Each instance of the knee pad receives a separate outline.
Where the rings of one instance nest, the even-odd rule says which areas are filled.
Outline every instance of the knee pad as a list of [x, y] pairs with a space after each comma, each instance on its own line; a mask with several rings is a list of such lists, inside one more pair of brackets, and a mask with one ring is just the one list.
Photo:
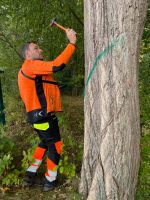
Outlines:
[[46, 151], [46, 149], [39, 147], [37, 147], [34, 152], [33, 156], [35, 159], [42, 160], [43, 157]]
[[61, 154], [62, 152], [62, 141], [57, 141], [59, 142], [55, 142], [55, 147], [58, 154]]

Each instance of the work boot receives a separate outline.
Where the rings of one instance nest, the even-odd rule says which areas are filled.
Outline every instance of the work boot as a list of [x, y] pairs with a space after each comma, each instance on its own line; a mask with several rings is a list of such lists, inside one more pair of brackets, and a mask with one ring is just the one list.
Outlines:
[[35, 173], [27, 171], [23, 180], [23, 187], [36, 185], [39, 186], [43, 186], [43, 181], [41, 180], [37, 177], [37, 173]]
[[51, 181], [53, 182], [48, 181], [45, 177], [44, 182], [44, 186], [43, 191], [46, 192], [47, 192], [54, 189], [57, 185], [57, 180]]

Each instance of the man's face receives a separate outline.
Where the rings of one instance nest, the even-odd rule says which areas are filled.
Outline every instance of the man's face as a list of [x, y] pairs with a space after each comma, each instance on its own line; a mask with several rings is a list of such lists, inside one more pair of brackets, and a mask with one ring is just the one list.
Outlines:
[[32, 60], [43, 60], [43, 53], [42, 55], [43, 50], [39, 48], [39, 46], [34, 43], [30, 43], [29, 47], [26, 53], [26, 57]]

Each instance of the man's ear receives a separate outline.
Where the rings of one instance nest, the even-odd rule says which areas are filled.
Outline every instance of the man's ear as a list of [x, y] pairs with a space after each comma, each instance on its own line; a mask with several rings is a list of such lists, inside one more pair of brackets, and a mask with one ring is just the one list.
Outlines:
[[30, 53], [28, 48], [25, 52], [25, 57], [28, 58], [30, 57]]

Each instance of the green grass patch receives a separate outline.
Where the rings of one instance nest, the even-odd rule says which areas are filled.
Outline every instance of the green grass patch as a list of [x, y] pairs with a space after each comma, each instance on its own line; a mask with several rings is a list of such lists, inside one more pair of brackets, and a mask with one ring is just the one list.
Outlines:
[[138, 186], [136, 196], [136, 200], [146, 200], [150, 199], [150, 130], [144, 130], [144, 134], [141, 139], [141, 163], [140, 167], [139, 174]]

